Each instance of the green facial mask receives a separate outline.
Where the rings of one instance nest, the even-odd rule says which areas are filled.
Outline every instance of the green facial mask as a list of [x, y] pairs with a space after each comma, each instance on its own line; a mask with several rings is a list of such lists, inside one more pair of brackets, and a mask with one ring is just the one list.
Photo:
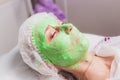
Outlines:
[[[33, 27], [32, 32], [32, 41], [33, 43], [39, 51], [41, 55], [45, 60], [54, 64], [58, 66], [68, 67], [74, 65], [79, 61], [84, 58], [85, 58], [85, 56], [87, 52], [89, 44], [88, 41], [82, 33], [80, 33], [78, 29], [71, 24], [64, 24], [58, 25], [57, 21], [58, 20], [53, 17], [49, 16], [46, 17]], [[47, 41], [45, 37], [45, 31], [46, 29], [49, 25], [55, 28], [58, 28], [59, 30], [59, 32], [57, 36], [49, 43], [47, 43]]]

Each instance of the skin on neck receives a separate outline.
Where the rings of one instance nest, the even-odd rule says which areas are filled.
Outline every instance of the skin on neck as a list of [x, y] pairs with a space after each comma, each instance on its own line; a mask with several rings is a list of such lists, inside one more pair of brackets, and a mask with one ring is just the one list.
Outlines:
[[[80, 66], [77, 67], [73, 69], [66, 67], [68, 68], [64, 67], [57, 66], [57, 68], [62, 69], [71, 73], [77, 77], [79, 80], [80, 75], [81, 75], [86, 72], [86, 69], [89, 68], [89, 67], [94, 56], [94, 55], [87, 53], [86, 56], [87, 57], [82, 59], [84, 60], [78, 62], [75, 64], [73, 66], [80, 63]], [[71, 66], [70, 65], [70, 67], [71, 67]]]
[[[59, 67], [59, 68], [69, 72], [76, 76], [77, 79], [80, 80], [78, 79], [83, 80], [88, 80], [84, 78], [87, 77], [85, 76], [89, 76], [90, 72], [93, 72], [89, 69], [92, 69], [93, 66], [91, 66], [95, 64], [93, 63], [96, 63], [98, 61], [104, 63], [102, 64], [106, 64], [105, 65], [109, 71], [110, 69], [110, 68], [112, 61], [114, 58], [113, 56], [107, 57], [103, 57], [105, 58], [97, 56], [96, 56], [90, 53], [87, 53], [86, 56], [89, 60], [88, 61], [84, 59], [83, 61], [82, 59], [82, 63], [80, 60], [80, 66], [75, 68], [76, 69], [71, 69], [63, 67]], [[109, 77], [109, 74], [106, 76]], [[94, 70], [96, 70], [95, 68]], [[81, 78], [82, 76], [83, 78]], [[94, 75], [93, 76], [94, 78]]]

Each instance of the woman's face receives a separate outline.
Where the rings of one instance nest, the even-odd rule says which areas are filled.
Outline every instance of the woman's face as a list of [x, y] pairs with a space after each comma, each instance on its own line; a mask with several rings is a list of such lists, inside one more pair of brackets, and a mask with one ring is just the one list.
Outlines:
[[[55, 20], [47, 18], [46, 18], [43, 23], [47, 22], [45, 23], [47, 24], [42, 25], [42, 26], [43, 28], [40, 27], [41, 25], [41, 24], [38, 25], [36, 30], [34, 31], [32, 39], [34, 39], [33, 41], [34, 43], [40, 51], [41, 54], [47, 61], [59, 66], [68, 67], [74, 64], [75, 64], [84, 57], [88, 49], [88, 41], [83, 34], [79, 32], [79, 31], [76, 27], [71, 24], [64, 24], [60, 21], [59, 20]], [[37, 37], [36, 39], [36, 33], [37, 35], [38, 36], [39, 36], [39, 38]]]

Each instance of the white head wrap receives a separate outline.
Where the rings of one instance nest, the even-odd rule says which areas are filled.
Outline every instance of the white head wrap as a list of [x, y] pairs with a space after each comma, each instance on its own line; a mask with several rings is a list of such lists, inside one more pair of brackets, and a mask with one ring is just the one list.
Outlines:
[[58, 69], [51, 64], [47, 64], [41, 57], [34, 45], [32, 44], [31, 35], [32, 31], [32, 27], [34, 26], [44, 18], [44, 16], [49, 15], [50, 15], [56, 18], [56, 17], [49, 13], [50, 14], [44, 13], [40, 13], [36, 14], [27, 19], [22, 25], [19, 31], [19, 37], [18, 41], [19, 39], [19, 44], [20, 52], [22, 56], [24, 62], [30, 67], [42, 75], [44, 76], [39, 80], [65, 80], [63, 77], [58, 74]]

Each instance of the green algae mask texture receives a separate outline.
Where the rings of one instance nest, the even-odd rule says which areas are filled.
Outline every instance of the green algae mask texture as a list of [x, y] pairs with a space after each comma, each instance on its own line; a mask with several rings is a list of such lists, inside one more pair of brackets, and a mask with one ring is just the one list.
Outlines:
[[[80, 32], [79, 31], [76, 27], [71, 24], [58, 24], [58, 20], [52, 16], [48, 15], [44, 17], [43, 18], [39, 23], [34, 26], [33, 25], [32, 32], [32, 41], [33, 43], [39, 51], [41, 56], [47, 61], [49, 62], [47, 63], [52, 63], [58, 66], [67, 67], [71, 66], [75, 64], [85, 57], [86, 54], [89, 46], [89, 43], [86, 37]], [[55, 29], [59, 30], [59, 31], [56, 37], [55, 37], [48, 43], [46, 38], [45, 31], [48, 27], [49, 26], [50, 26]]]

